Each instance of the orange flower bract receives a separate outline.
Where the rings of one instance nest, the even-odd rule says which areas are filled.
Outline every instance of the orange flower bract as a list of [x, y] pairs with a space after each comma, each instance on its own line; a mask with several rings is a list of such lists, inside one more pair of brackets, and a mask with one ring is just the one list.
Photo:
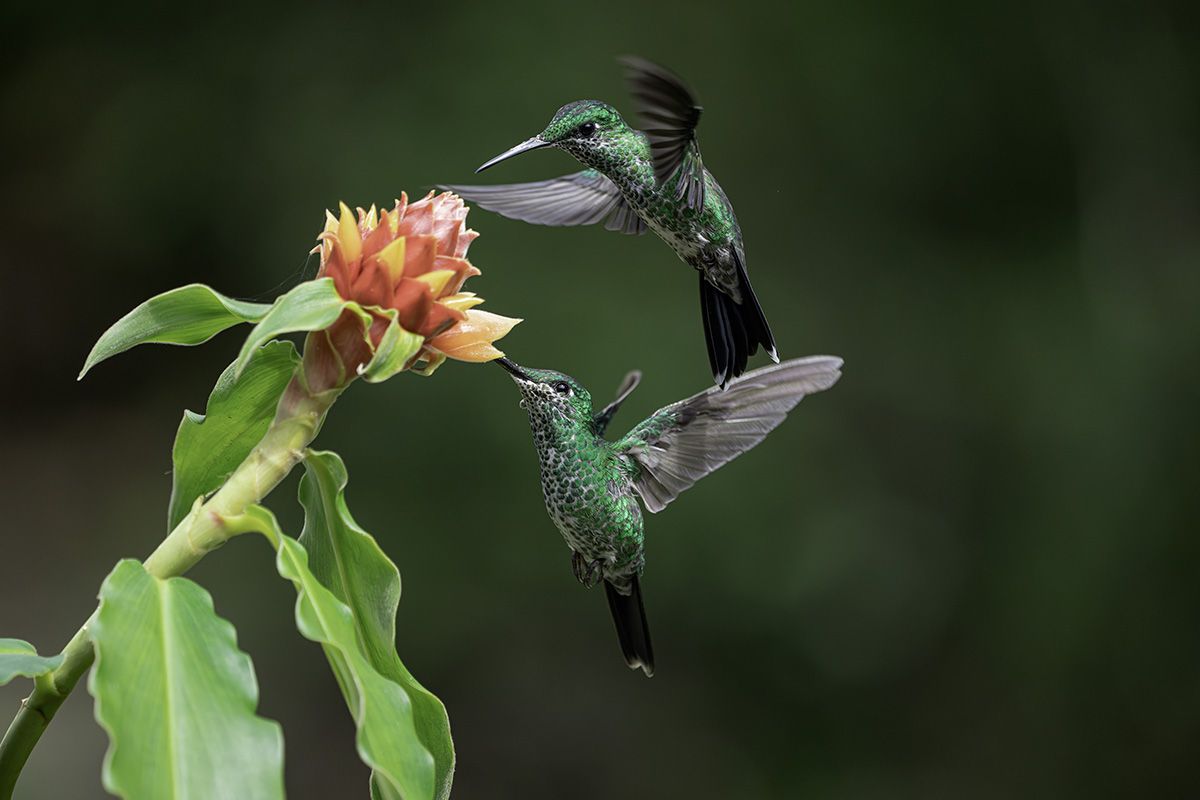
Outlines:
[[422, 362], [435, 365], [445, 357], [474, 362], [488, 361], [504, 355], [492, 344], [521, 320], [473, 310], [483, 299], [462, 290], [466, 279], [481, 273], [466, 259], [468, 248], [478, 234], [465, 226], [469, 209], [456, 194], [431, 194], [411, 204], [403, 193], [392, 209], [357, 209], [357, 215], [342, 203], [338, 217], [327, 211], [327, 221], [314, 252], [320, 252], [320, 277], [330, 277], [340, 297], [356, 302], [375, 319], [368, 333], [371, 345], [363, 338], [361, 322], [348, 310], [326, 333], [329, 347], [338, 353], [343, 381], [370, 359], [373, 347], [378, 346], [388, 323], [387, 310], [395, 310], [399, 326], [424, 338], [424, 347], [408, 366]]

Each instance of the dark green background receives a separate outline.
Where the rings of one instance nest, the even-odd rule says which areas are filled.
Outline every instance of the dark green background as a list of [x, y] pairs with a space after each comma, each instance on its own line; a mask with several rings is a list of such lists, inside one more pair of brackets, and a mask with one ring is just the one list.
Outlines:
[[[339, 403], [317, 443], [346, 457], [352, 510], [402, 568], [399, 649], [410, 669], [448, 704], [459, 755], [458, 798], [946, 798], [1196, 796], [1200, 717], [1197, 501], [1200, 388], [1200, 133], [1196, 20], [1165, 6], [989, 2], [786, 4], [396, 3], [261, 11], [12, 8], [4, 12], [0, 399], [0, 632], [56, 651], [91, 610], [99, 583], [118, 557], [146, 555], [164, 532], [170, 445], [183, 407], [198, 409], [240, 340], [231, 332], [198, 349], [142, 348], [74, 383], [74, 375], [99, 332], [146, 296], [197, 280], [239, 297], [267, 300], [316, 266], [305, 258], [328, 206], [379, 203], [440, 181], [468, 181], [475, 165], [539, 130], [561, 103], [595, 96], [629, 109], [614, 55], [642, 53], [685, 74], [705, 105], [701, 144], [742, 219], [751, 272], [785, 358], [831, 352], [847, 359], [842, 383], [805, 403], [771, 439], [648, 521], [647, 601], [660, 669], [651, 681], [623, 668], [602, 597], [574, 584], [567, 551], [543, 511], [526, 420], [508, 378], [495, 367], [450, 363], [431, 380], [405, 375], [381, 386], [356, 386]], [[694, 279], [661, 242], [589, 229], [538, 229], [475, 211], [477, 290], [493, 310], [527, 319], [503, 344], [519, 362], [565, 370], [605, 397], [631, 366], [647, 375], [613, 430], [708, 383]], [[320, 651], [292, 629], [292, 589], [274, 574], [267, 546], [247, 538], [194, 569], [256, 662], [264, 713], [285, 725], [289, 793], [298, 799], [367, 796], [348, 718]], [[18, 798], [95, 798], [104, 743], [83, 690], [65, 708], [29, 764]], [[489, 181], [535, 180], [575, 169], [565, 155], [541, 152], [495, 169]], [[293, 481], [269, 500], [293, 532], [299, 529]], [[6, 719], [26, 686], [0, 691]]]

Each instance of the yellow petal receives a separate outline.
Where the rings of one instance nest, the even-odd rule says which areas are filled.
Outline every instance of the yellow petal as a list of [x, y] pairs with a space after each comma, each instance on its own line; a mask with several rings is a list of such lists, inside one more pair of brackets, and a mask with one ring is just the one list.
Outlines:
[[463, 292], [437, 300], [439, 303], [451, 309], [464, 312], [484, 302], [483, 298], [477, 296], [472, 292]]
[[522, 319], [510, 318], [480, 310], [471, 310], [466, 312], [466, 319], [429, 341], [429, 346], [446, 355], [457, 360], [476, 362], [486, 362], [500, 357], [504, 354], [494, 347], [491, 343], [507, 334]]
[[367, 227], [370, 229], [375, 229], [378, 225], [378, 219], [376, 206], [373, 204], [367, 213], [366, 217]]
[[446, 356], [456, 360], [474, 363], [483, 363], [503, 357], [505, 353], [489, 343], [483, 342], [477, 342], [469, 345], [464, 345], [444, 354]]
[[345, 262], [351, 262], [356, 261], [360, 258], [362, 249], [362, 241], [354, 215], [345, 203], [340, 203], [340, 217], [338, 229], [338, 240]]
[[416, 280], [427, 283], [430, 287], [431, 294], [436, 298], [442, 291], [450, 280], [456, 273], [454, 270], [433, 270], [416, 277]]
[[339, 223], [337, 218], [326, 208], [326, 219], [323, 231], [325, 233], [337, 231]]
[[380, 251], [376, 257], [386, 266], [389, 275], [393, 282], [399, 281], [403, 271], [406, 239], [402, 237], [391, 242]]

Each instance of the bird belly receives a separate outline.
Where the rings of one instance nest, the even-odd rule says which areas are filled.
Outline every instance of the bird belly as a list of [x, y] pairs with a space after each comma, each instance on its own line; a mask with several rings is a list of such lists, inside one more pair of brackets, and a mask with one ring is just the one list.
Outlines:
[[601, 483], [597, 488], [591, 482], [582, 490], [576, 488], [580, 482], [567, 479], [543, 482], [544, 497], [548, 514], [570, 549], [589, 562], [600, 561], [602, 574], [607, 578], [631, 574], [640, 574], [644, 561], [641, 544], [641, 511], [633, 497], [613, 497]]
[[600, 560], [607, 562], [614, 560], [617, 554], [616, 539], [610, 532], [611, 526], [597, 514], [597, 509], [582, 501], [573, 501], [551, 496], [547, 492], [546, 503], [548, 513], [567, 545], [589, 561]]
[[670, 196], [670, 186], [665, 192], [655, 188], [621, 186], [626, 201], [654, 233], [671, 247], [680, 259], [702, 273], [708, 281], [737, 302], [742, 302], [740, 278], [738, 274], [736, 248], [740, 246], [741, 234], [733, 210], [719, 185], [706, 169], [707, 193], [703, 208], [696, 210], [689, 209]]
[[671, 247], [680, 259], [705, 275], [709, 282], [737, 301], [741, 301], [740, 287], [732, 250], [732, 243], [723, 244], [712, 241], [696, 220], [682, 220], [676, 216], [647, 210], [643, 218], [651, 229], [666, 243]]
[[641, 214], [648, 227], [661, 239], [670, 246], [683, 261], [690, 263], [699, 253], [704, 241], [698, 229], [693, 225], [672, 214], [660, 213], [652, 209], [647, 209]]

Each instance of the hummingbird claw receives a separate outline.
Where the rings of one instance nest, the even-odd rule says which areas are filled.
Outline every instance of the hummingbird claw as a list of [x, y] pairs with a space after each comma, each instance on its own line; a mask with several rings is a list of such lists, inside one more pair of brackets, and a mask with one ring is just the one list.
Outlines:
[[572, 571], [577, 580], [587, 588], [593, 588], [603, 578], [603, 559], [586, 560], [580, 553], [572, 551]]
[[572, 551], [572, 572], [576, 579], [581, 583], [585, 583], [585, 565], [583, 557], [577, 552]]

